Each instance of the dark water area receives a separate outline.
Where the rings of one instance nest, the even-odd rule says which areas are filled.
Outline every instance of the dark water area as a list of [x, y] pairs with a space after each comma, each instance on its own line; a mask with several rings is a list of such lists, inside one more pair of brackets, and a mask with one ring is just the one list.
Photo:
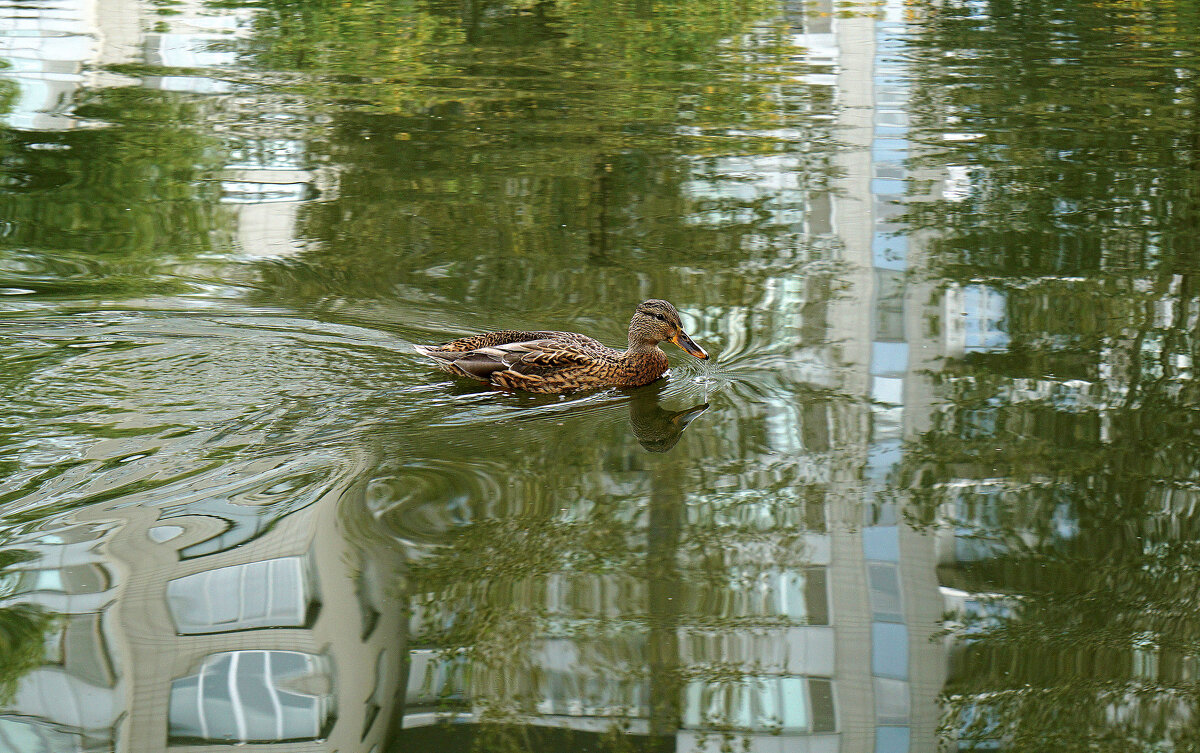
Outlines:
[[[495, 2], [34, 0], [0, 6], [0, 752], [41, 753], [227, 749], [360, 752], [601, 751], [896, 753], [927, 751], [1200, 751], [1200, 395], [1195, 378], [1200, 311], [1200, 2], [956, 1]], [[636, 303], [668, 298], [712, 360], [702, 363], [669, 346], [670, 374], [647, 387], [535, 395], [502, 392], [438, 372], [411, 347], [498, 328], [570, 330], [621, 346]]]

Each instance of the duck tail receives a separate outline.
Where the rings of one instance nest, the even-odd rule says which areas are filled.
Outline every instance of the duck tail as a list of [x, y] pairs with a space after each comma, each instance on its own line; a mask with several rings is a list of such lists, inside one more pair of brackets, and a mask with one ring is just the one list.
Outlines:
[[431, 359], [436, 367], [445, 372], [455, 374], [461, 374], [461, 371], [454, 366], [455, 357], [460, 354], [440, 350], [437, 346], [426, 346], [413, 344], [413, 347], [415, 351]]

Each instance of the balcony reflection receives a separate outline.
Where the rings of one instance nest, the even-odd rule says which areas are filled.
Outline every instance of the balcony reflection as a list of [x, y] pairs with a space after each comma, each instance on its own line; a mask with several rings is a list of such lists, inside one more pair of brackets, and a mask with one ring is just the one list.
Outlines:
[[170, 688], [168, 742], [194, 744], [217, 741], [229, 744], [252, 742], [278, 742], [322, 739], [327, 736], [336, 713], [332, 671], [328, 658], [302, 652], [278, 650], [243, 650], [209, 654], [196, 672], [172, 681]]
[[0, 552], [0, 558], [10, 564], [0, 577], [5, 595], [0, 610], [0, 632], [5, 640], [0, 679], [7, 711], [0, 719], [0, 740], [12, 745], [11, 750], [76, 750], [88, 745], [109, 746], [116, 737], [116, 725], [121, 712], [120, 695], [121, 683], [120, 668], [110, 648], [108, 624], [115, 583], [111, 569], [92, 549], [106, 529], [94, 526], [78, 525], [48, 534], [38, 535]]

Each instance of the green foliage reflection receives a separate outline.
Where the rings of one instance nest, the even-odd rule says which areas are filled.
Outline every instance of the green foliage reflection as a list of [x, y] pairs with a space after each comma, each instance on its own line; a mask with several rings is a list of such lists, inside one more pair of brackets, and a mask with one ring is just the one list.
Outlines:
[[969, 177], [955, 194], [911, 204], [910, 227], [930, 232], [928, 273], [952, 286], [980, 286], [1005, 299], [1006, 348], [952, 358], [932, 381], [945, 406], [907, 453], [904, 484], [915, 489], [910, 513], [921, 523], [939, 523], [954, 531], [955, 566], [944, 571], [943, 582], [968, 594], [949, 626], [954, 639], [945, 731], [963, 748], [1002, 746], [1006, 750], [1140, 751], [1195, 748], [1198, 741], [1190, 720], [1200, 709], [1196, 675], [1200, 646], [1199, 521], [1194, 512], [1197, 442], [1194, 319], [1199, 302], [1195, 188], [1200, 178], [1200, 122], [1195, 117], [1200, 69], [1200, 4], [1191, 1], [1148, 4], [1068, 2], [938, 4], [914, 44], [918, 80], [916, 117], [925, 150], [911, 165], [916, 171], [959, 165]]

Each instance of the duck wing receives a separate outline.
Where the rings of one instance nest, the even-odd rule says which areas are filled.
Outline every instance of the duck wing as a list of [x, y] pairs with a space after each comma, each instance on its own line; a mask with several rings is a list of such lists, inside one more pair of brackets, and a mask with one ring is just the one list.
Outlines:
[[602, 348], [602, 344], [592, 338], [574, 332], [501, 330], [461, 338], [434, 346], [425, 346], [425, 349], [440, 351], [465, 352], [506, 345], [548, 340], [575, 344], [585, 348]]
[[601, 352], [576, 343], [557, 339], [539, 339], [479, 348], [467, 351], [449, 351], [417, 346], [419, 351], [433, 358], [449, 371], [482, 381], [492, 381], [497, 372], [509, 372], [513, 375], [538, 377], [606, 360]]

